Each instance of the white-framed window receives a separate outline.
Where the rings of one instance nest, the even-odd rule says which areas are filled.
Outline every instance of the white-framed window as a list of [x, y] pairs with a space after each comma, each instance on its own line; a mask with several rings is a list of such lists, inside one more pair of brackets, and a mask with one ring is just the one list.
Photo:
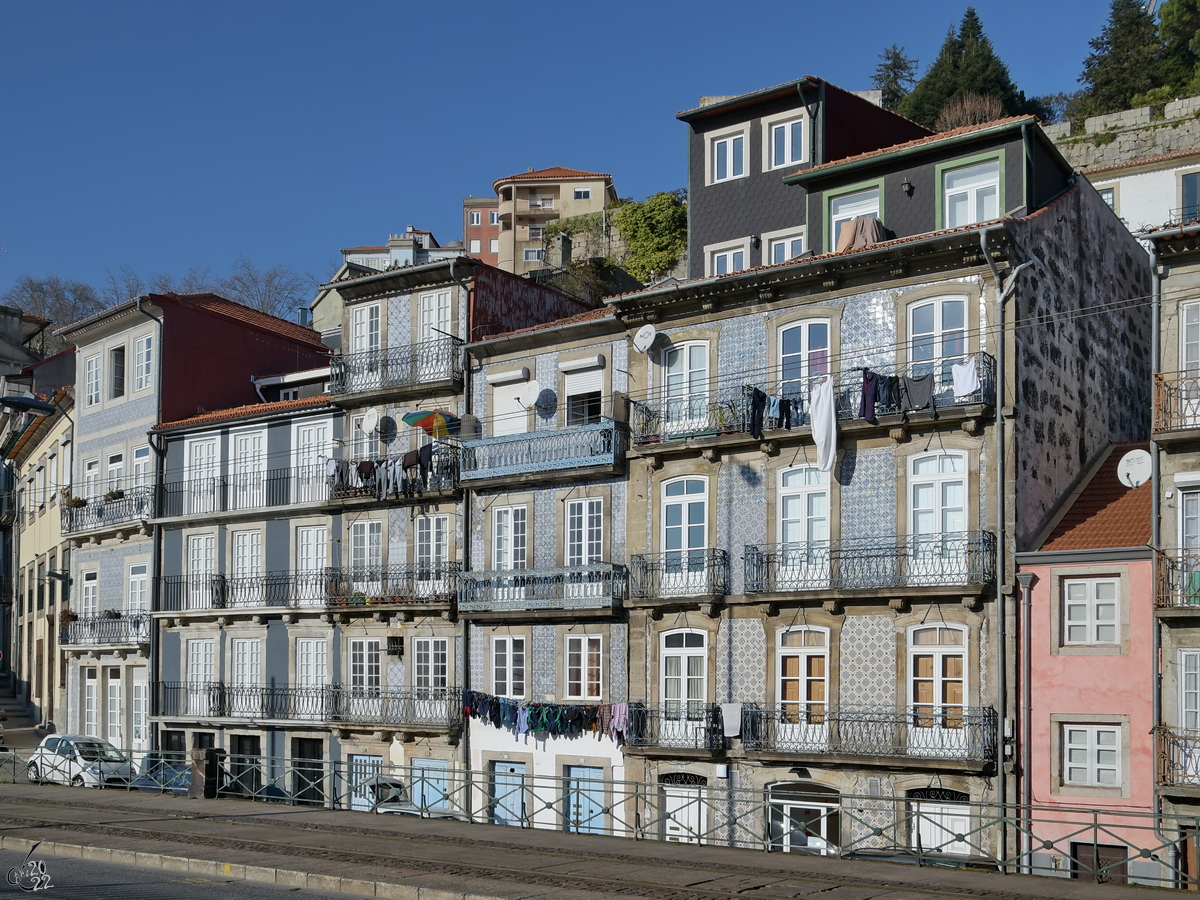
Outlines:
[[575, 187], [573, 190], [573, 199], [577, 201], [590, 200], [591, 198], [591, 187]]
[[39, 465], [35, 471], [34, 502], [36, 506], [44, 506], [46, 502], [46, 471], [44, 465]]
[[493, 254], [497, 254], [499, 251], [499, 239], [494, 238], [489, 240], [489, 253]]
[[783, 263], [796, 258], [804, 253], [804, 239], [802, 234], [786, 236], [767, 239], [767, 262], [771, 264]]
[[934, 372], [938, 386], [951, 380], [950, 366], [961, 361], [967, 351], [966, 310], [966, 297], [943, 297], [916, 302], [909, 305], [910, 360], [914, 377]]
[[148, 567], [145, 563], [129, 566], [129, 571], [127, 611], [132, 614], [148, 612]]
[[1180, 330], [1181, 348], [1180, 347], [1181, 370], [1191, 375], [1200, 374], [1200, 301], [1181, 304], [1180, 314], [1182, 326]]
[[849, 224], [854, 218], [866, 216], [879, 219], [880, 213], [880, 193], [877, 187], [867, 189], [831, 198], [829, 202], [830, 234], [828, 251], [834, 251], [838, 245], [842, 227]]
[[89, 736], [98, 736], [97, 709], [97, 669], [93, 667], [84, 670], [84, 690], [83, 733]]
[[918, 541], [925, 536], [956, 534], [965, 530], [966, 516], [966, 455], [952, 451], [915, 455], [910, 462], [909, 488], [910, 504], [910, 534]]
[[603, 558], [603, 501], [599, 498], [583, 498], [566, 501], [565, 508], [566, 540], [564, 551], [564, 563], [570, 567], [578, 567], [600, 562]]
[[713, 276], [722, 275], [744, 270], [747, 266], [748, 253], [747, 248], [748, 242], [743, 241], [735, 245], [712, 249], [708, 253], [707, 259], [708, 267], [708, 275]]
[[448, 546], [449, 518], [444, 515], [423, 515], [416, 518], [416, 560], [419, 567], [426, 569], [443, 565], [448, 560]]
[[1119, 580], [1115, 578], [1071, 578], [1062, 580], [1062, 631], [1064, 645], [1111, 645], [1119, 642], [1118, 619], [1118, 602]]
[[544, 248], [526, 248], [523, 252], [523, 258], [525, 262], [543, 261], [544, 257]]
[[477, 254], [481, 252], [481, 248], [482, 244], [481, 239], [470, 239], [469, 244], [469, 252], [473, 254]]
[[831, 327], [828, 319], [808, 319], [787, 326], [779, 330], [779, 355], [783, 393], [790, 398], [806, 398], [810, 392], [810, 381], [828, 375], [830, 368], [830, 355]]
[[1184, 729], [1194, 733], [1200, 730], [1200, 650], [1181, 650], [1179, 654], [1179, 675], [1180, 702], [1179, 723]]
[[664, 632], [660, 637], [660, 688], [665, 716], [672, 719], [685, 718], [697, 719], [702, 717], [707, 697], [707, 663], [708, 659], [707, 636], [704, 632], [687, 629]]
[[800, 117], [785, 121], [771, 123], [769, 127], [769, 154], [770, 168], [775, 169], [798, 164], [805, 160], [805, 135], [804, 118]]
[[443, 637], [419, 637], [414, 639], [414, 656], [413, 675], [415, 688], [430, 690], [445, 689], [448, 684], [448, 639]]
[[325, 569], [328, 563], [328, 527], [324, 525], [319, 526], [301, 526], [296, 528], [295, 543], [295, 564], [297, 576], [297, 589], [300, 601], [307, 605], [319, 604], [325, 595], [324, 577]]
[[188, 648], [187, 679], [189, 683], [211, 683], [216, 681], [215, 646], [215, 640], [208, 638], [203, 639], [192, 639], [187, 641]]
[[1062, 724], [1062, 781], [1064, 785], [1110, 788], [1120, 787], [1121, 727], [1112, 725]]
[[802, 722], [821, 724], [820, 715], [828, 709], [828, 664], [829, 634], [827, 628], [800, 626], [781, 630], [778, 635], [777, 666], [778, 687], [777, 694], [781, 713], [785, 722], [794, 723]]
[[281, 401], [292, 400], [300, 399], [300, 390], [297, 386], [290, 388], [280, 388], [279, 398]]
[[132, 463], [133, 486], [143, 488], [150, 486], [150, 449], [147, 445], [133, 449], [132, 455], [133, 465]]
[[143, 749], [149, 737], [148, 720], [148, 684], [136, 681], [132, 685], [132, 704], [131, 715], [132, 737], [134, 749]]
[[469, 212], [469, 226], [477, 226], [481, 225], [482, 218], [481, 211], [475, 210]]
[[382, 561], [382, 520], [357, 520], [350, 525], [350, 557], [351, 577], [356, 589], [372, 593], [371, 588], [376, 587], [381, 577]]
[[193, 513], [216, 511], [220, 505], [221, 495], [219, 450], [216, 438], [207, 438], [188, 442], [186, 446], [187, 469], [186, 476], [188, 512]]
[[109, 349], [109, 356], [110, 398], [119, 398], [125, 396], [126, 368], [126, 349], [123, 345]]
[[909, 702], [913, 711], [915, 728], [962, 729], [967, 687], [965, 659], [966, 645], [966, 629], [939, 623], [911, 628], [909, 635]]
[[666, 556], [664, 567], [664, 579], [673, 573], [682, 574], [703, 565], [704, 550], [707, 546], [707, 479], [695, 477], [683, 477], [666, 482], [663, 486], [662, 529], [662, 548]]
[[107, 468], [106, 473], [107, 483], [110, 490], [123, 488], [124, 460], [123, 454], [119, 453], [117, 454], [110, 454], [107, 458]]
[[351, 314], [350, 353], [359, 353], [376, 351], [380, 348], [381, 338], [381, 328], [380, 305], [376, 303], [353, 307]]
[[153, 356], [153, 335], [146, 335], [136, 339], [134, 343], [134, 392], [147, 389], [151, 386], [153, 374], [152, 368]]
[[666, 426], [679, 425], [685, 428], [689, 423], [706, 421], [708, 413], [709, 387], [708, 369], [709, 363], [709, 345], [705, 340], [677, 344], [663, 353], [663, 391], [666, 410]]
[[262, 604], [264, 586], [260, 577], [262, 573], [262, 540], [261, 531], [254, 529], [235, 531], [232, 535], [232, 580], [227, 586], [230, 604], [237, 606], [257, 606]]
[[1103, 201], [1111, 208], [1115, 209], [1115, 187], [1102, 187], [1097, 189], [1097, 191]]
[[101, 395], [101, 358], [98, 354], [87, 358], [85, 362], [85, 405], [90, 407], [100, 403]]
[[991, 220], [999, 217], [999, 160], [995, 159], [948, 170], [943, 173], [943, 189], [945, 200], [945, 228], [954, 228]]
[[600, 636], [588, 635], [567, 635], [566, 640], [566, 697], [570, 699], [599, 700], [602, 694], [602, 641]]
[[495, 226], [499, 225], [499, 214], [498, 210], [493, 210], [489, 212], [489, 226]]
[[211, 608], [215, 599], [213, 595], [213, 577], [215, 573], [215, 535], [211, 533], [193, 534], [188, 537], [188, 609], [204, 609]]
[[779, 474], [778, 506], [779, 512], [779, 542], [783, 545], [784, 565], [797, 565], [816, 564], [826, 557], [829, 537], [829, 475], [815, 466], [802, 465], [781, 470]]
[[358, 691], [368, 690], [377, 691], [381, 686], [381, 667], [380, 640], [376, 638], [356, 638], [349, 641], [350, 658], [349, 669], [349, 686]]
[[522, 636], [492, 636], [492, 684], [493, 692], [496, 696], [514, 699], [524, 699], [526, 694], [526, 638]]
[[419, 298], [419, 342], [426, 342], [445, 339], [452, 333], [451, 324], [451, 290], [438, 290], [421, 294]]
[[84, 497], [87, 501], [97, 500], [99, 488], [99, 459], [85, 460], [84, 467], [84, 477], [83, 481]]
[[497, 570], [519, 570], [527, 567], [527, 537], [528, 511], [526, 506], [493, 507], [492, 515], [493, 529], [492, 555], [493, 555], [492, 567]]
[[86, 618], [95, 616], [98, 611], [98, 571], [84, 571], [82, 575], [81, 615]]
[[[296, 686], [301, 689], [310, 689], [321, 688], [329, 684], [328, 669], [328, 641], [323, 638], [296, 638]], [[308, 717], [319, 717], [318, 713], [314, 710]]]
[[1179, 175], [1181, 205], [1179, 216], [1180, 221], [1187, 222], [1200, 216], [1200, 172], [1188, 172]]
[[745, 157], [745, 137], [742, 133], [713, 138], [711, 145], [711, 183], [717, 183], [745, 176], [746, 172]]

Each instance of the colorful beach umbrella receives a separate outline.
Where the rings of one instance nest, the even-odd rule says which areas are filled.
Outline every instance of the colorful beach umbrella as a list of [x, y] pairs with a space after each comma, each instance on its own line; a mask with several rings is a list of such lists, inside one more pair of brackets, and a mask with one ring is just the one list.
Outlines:
[[460, 418], [446, 410], [432, 410], [430, 411], [418, 411], [405, 414], [402, 418], [405, 423], [413, 427], [420, 428], [434, 438], [443, 438], [459, 432], [460, 424]]

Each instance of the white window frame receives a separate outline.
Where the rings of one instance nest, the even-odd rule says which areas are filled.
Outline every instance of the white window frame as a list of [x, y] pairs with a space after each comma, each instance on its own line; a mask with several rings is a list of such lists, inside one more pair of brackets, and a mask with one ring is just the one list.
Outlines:
[[422, 568], [432, 568], [442, 566], [448, 561], [449, 555], [448, 539], [449, 535], [449, 516], [439, 514], [428, 514], [416, 517], [416, 564]]
[[[665, 411], [662, 426], [668, 434], [674, 431], [687, 431], [694, 423], [707, 421], [710, 392], [710, 345], [708, 341], [683, 341], [663, 351], [660, 356], [661, 394]], [[672, 358], [681, 360], [681, 364], [677, 371], [672, 371]], [[703, 368], [696, 366], [697, 361], [703, 361]], [[698, 349], [700, 354], [692, 353]]]
[[[1118, 790], [1122, 788], [1122, 726], [1118, 724], [1061, 723], [1061, 784], [1068, 787], [1085, 787]], [[1112, 772], [1112, 781], [1105, 781], [1102, 772]], [[1078, 777], [1081, 770], [1083, 778]]]
[[[761, 242], [765, 249], [762, 264], [767, 265], [782, 264], [791, 261], [804, 254], [807, 248], [804, 228], [788, 229], [761, 234]], [[776, 249], [782, 249], [782, 258], [776, 260]]]
[[1179, 699], [1178, 726], [1192, 733], [1200, 732], [1200, 650], [1182, 648], [1179, 652]]
[[447, 689], [449, 681], [449, 640], [445, 637], [434, 636], [413, 638], [413, 686], [418, 690], [427, 690], [434, 691]]
[[[997, 157], [989, 160], [981, 160], [942, 170], [940, 187], [942, 192], [943, 216], [943, 227], [948, 229], [962, 227], [998, 218], [1003, 211], [1000, 207], [1001, 201], [1001, 159]], [[949, 187], [949, 179], [956, 173], [961, 173], [973, 169], [981, 170], [986, 167], [995, 169], [993, 177], [958, 189], [952, 194]], [[967, 204], [966, 221], [951, 221], [951, 199], [965, 196]], [[995, 215], [981, 214], [978, 208], [981, 192], [989, 189], [994, 191]]]
[[[786, 396], [802, 398], [806, 409], [812, 380], [831, 373], [833, 323], [827, 318], [811, 318], [787, 323], [778, 327], [776, 338], [781, 382]], [[786, 353], [785, 338], [788, 333], [799, 331], [801, 349], [797, 353]], [[824, 328], [825, 347], [814, 347], [814, 329]]]
[[[702, 476], [690, 475], [669, 479], [662, 484], [660, 498], [659, 548], [664, 560], [660, 590], [667, 594], [683, 594], [700, 592], [707, 587], [707, 552], [709, 548], [709, 532], [713, 512], [711, 503], [709, 479]], [[690, 511], [694, 503], [702, 503], [703, 523], [690, 522]], [[677, 526], [669, 523], [668, 506], [680, 505], [680, 521]], [[692, 542], [692, 528], [701, 528], [702, 542], [696, 546]], [[671, 547], [670, 531], [679, 528], [679, 547]], [[703, 483], [703, 491], [687, 493], [687, 485], [691, 482]], [[670, 488], [677, 484], [684, 484], [684, 494], [668, 494]], [[667, 554], [678, 554], [673, 557]]]
[[[921, 299], [908, 304], [906, 312], [909, 341], [908, 353], [910, 367], [914, 374], [923, 374], [927, 370], [935, 373], [935, 390], [952, 381], [949, 367], [967, 356], [970, 350], [969, 335], [970, 304], [966, 295], [946, 295], [937, 297]], [[933, 330], [918, 334], [915, 330], [915, 318], [918, 312], [928, 307], [933, 307]], [[962, 326], [947, 325], [947, 307], [953, 304], [961, 304], [962, 314]], [[926, 353], [925, 347], [932, 348], [932, 356]]]
[[151, 388], [153, 380], [153, 351], [154, 337], [151, 333], [134, 339], [134, 393]]
[[[763, 157], [763, 171], [769, 171], [792, 168], [803, 164], [808, 158], [809, 121], [807, 115], [802, 112], [790, 111], [790, 112], [764, 119], [762, 123]], [[776, 152], [776, 140], [777, 132], [782, 129], [784, 137], [784, 158], [778, 159]], [[798, 152], [795, 144], [793, 126], [800, 125], [799, 145]]]
[[512, 571], [522, 570], [528, 567], [530, 546], [529, 539], [529, 511], [526, 505], [492, 507], [491, 549], [493, 570]]
[[[832, 252], [836, 250], [839, 241], [840, 225], [860, 216], [872, 216], [878, 220], [881, 215], [881, 192], [879, 186], [868, 187], [828, 197], [828, 215], [830, 231], [825, 252]], [[840, 202], [851, 203], [850, 210], [835, 214], [835, 206]], [[870, 202], [872, 194], [874, 202]]]
[[145, 563], [129, 565], [128, 571], [127, 612], [131, 614], [147, 613], [149, 609], [148, 572], [150, 567]]
[[98, 673], [94, 666], [81, 671], [84, 683], [84, 692], [82, 718], [82, 730], [85, 735], [94, 737], [98, 736], [97, 707]]
[[469, 252], [473, 254], [477, 254], [481, 252], [482, 243], [480, 238], [472, 238], [469, 242]]
[[83, 617], [95, 617], [98, 613], [98, 571], [90, 570], [81, 573], [82, 588], [81, 601], [81, 613]]
[[570, 499], [564, 502], [564, 564], [568, 567], [579, 567], [602, 562], [604, 555], [604, 503], [602, 498], [585, 497]]
[[379, 302], [352, 307], [349, 319], [349, 353], [354, 354], [376, 351], [380, 349], [382, 342], [382, 323], [381, 308]]
[[85, 406], [90, 407], [100, 404], [101, 398], [101, 354], [95, 354], [86, 358], [84, 363], [85, 369]]
[[[909, 533], [914, 539], [918, 536], [957, 534], [967, 531], [970, 509], [969, 497], [968, 458], [965, 452], [949, 450], [916, 453], [908, 459], [908, 517]], [[916, 488], [932, 484], [934, 491], [934, 505], [930, 508], [937, 518], [935, 531], [918, 530], [918, 514], [928, 511], [925, 507], [918, 509], [916, 503]], [[962, 502], [959, 507], [946, 503], [945, 486], [955, 482], [961, 482]], [[946, 528], [946, 514], [957, 508], [961, 510], [958, 528]], [[919, 463], [932, 458], [936, 460], [937, 471], [930, 473], [917, 473]], [[943, 460], [949, 458], [961, 460], [961, 468], [945, 472]]]
[[133, 749], [145, 749], [145, 745], [148, 739], [148, 713], [149, 709], [148, 698], [148, 684], [144, 682], [134, 681], [131, 686], [132, 690], [131, 699], [131, 720]]
[[[749, 173], [749, 158], [750, 144], [748, 123], [706, 136], [706, 184], [710, 185], [724, 183], [746, 177]], [[725, 171], [723, 177], [719, 171], [722, 149], [724, 153]], [[736, 170], [735, 161], [739, 152], [741, 159], [741, 170]]]
[[544, 248], [525, 248], [523, 251], [523, 262], [539, 262], [544, 261]]
[[[659, 686], [661, 706], [668, 716], [692, 718], [703, 717], [708, 698], [708, 634], [698, 629], [680, 628], [662, 632], [659, 637], [660, 660], [659, 665]], [[668, 682], [672, 679], [679, 679], [679, 698], [668, 698]], [[684, 647], [667, 648], [668, 639], [675, 635], [684, 635]], [[678, 674], [669, 674], [670, 667], [669, 660], [673, 658], [680, 659]], [[687, 635], [699, 635], [701, 639], [699, 646], [687, 646]], [[699, 660], [699, 673], [694, 673], [690, 662], [693, 658]], [[692, 689], [698, 681], [700, 689], [698, 694], [693, 694]]]
[[723, 242], [719, 244], [709, 245], [704, 248], [705, 270], [706, 277], [714, 277], [719, 274], [728, 274], [738, 271], [742, 271], [750, 267], [750, 238], [746, 237], [733, 241]]
[[591, 186], [579, 186], [573, 188], [573, 201], [583, 201], [591, 199]]
[[382, 667], [381, 642], [379, 638], [351, 638], [348, 643], [347, 682], [350, 688], [357, 692], [369, 691], [377, 693], [382, 688]]
[[[564, 675], [565, 695], [566, 699], [587, 700], [600, 700], [603, 695], [604, 668], [603, 663], [603, 641], [601, 635], [565, 635]], [[593, 669], [595, 673], [594, 681], [592, 677]]]
[[126, 345], [120, 344], [109, 348], [108, 352], [109, 362], [109, 399], [117, 399], [126, 396], [127, 372], [128, 363]]
[[[778, 570], [785, 580], [796, 577], [808, 585], [823, 577], [827, 582], [829, 575], [829, 557], [831, 494], [829, 475], [813, 465], [803, 464], [781, 469], [778, 474], [777, 487], [777, 541], [779, 548]], [[793, 498], [801, 513], [793, 517], [788, 517], [790, 502]], [[796, 529], [788, 527], [794, 523], [799, 526], [800, 540], [788, 535]], [[814, 510], [814, 501], [819, 499], [824, 508]]]
[[489, 213], [489, 226], [499, 226], [499, 210], [490, 210]]
[[[931, 717], [940, 722], [948, 709], [956, 709], [961, 713], [969, 707], [970, 689], [969, 677], [970, 671], [968, 654], [969, 646], [969, 632], [965, 627], [943, 622], [929, 622], [909, 627], [907, 637], [907, 667], [906, 690], [907, 704], [913, 709], [928, 707], [932, 709]], [[932, 656], [933, 664], [932, 683], [934, 687], [933, 699], [928, 702], [919, 702], [916, 689], [918, 680], [915, 661], [918, 656]], [[917, 633], [930, 628], [956, 632], [960, 635], [960, 643], [916, 644], [915, 639]], [[954, 656], [961, 657], [961, 679], [946, 676], [943, 659]], [[961, 681], [961, 703], [946, 701], [945, 686], [956, 681]]]
[[422, 343], [446, 340], [454, 331], [452, 324], [452, 296], [449, 288], [421, 293], [418, 298], [418, 341]]
[[495, 238], [489, 239], [489, 254], [498, 254], [499, 250], [499, 239]]
[[480, 210], [471, 210], [469, 213], [469, 226], [480, 226], [482, 222], [482, 214]]
[[518, 700], [525, 699], [528, 689], [528, 641], [525, 635], [494, 635], [491, 642], [491, 667], [492, 691], [495, 696]]
[[[808, 723], [813, 715], [826, 712], [830, 707], [829, 678], [830, 646], [830, 628], [817, 626], [792, 626], [778, 629], [776, 636], [775, 694], [777, 706], [789, 721]], [[821, 645], [807, 643], [802, 637], [800, 646], [785, 646], [787, 635], [821, 634], [823, 641]], [[810, 677], [808, 660], [819, 657], [823, 662], [823, 675], [818, 679]], [[797, 700], [785, 700], [785, 678], [796, 681], [799, 687]], [[785, 675], [785, 661], [788, 657], [799, 659], [798, 673], [795, 677]], [[822, 699], [818, 700], [811, 697], [809, 687], [818, 682], [822, 685]]]
[[[1064, 577], [1061, 582], [1060, 632], [1064, 646], [1115, 646], [1121, 643], [1121, 585], [1119, 577]], [[1112, 589], [1112, 597], [1102, 599], [1098, 597], [1101, 585]], [[1098, 632], [1102, 628], [1111, 628], [1113, 637], [1109, 640], [1101, 639]], [[1101, 618], [1101, 607], [1112, 607], [1111, 619]], [[1083, 589], [1084, 597], [1071, 597], [1073, 586]], [[1081, 639], [1072, 639], [1071, 632], [1080, 628], [1085, 633]], [[1073, 618], [1073, 609], [1077, 609], [1082, 614], [1077, 618]]]
[[134, 448], [132, 454], [132, 479], [131, 483], [132, 487], [146, 488], [150, 487], [150, 448], [144, 444], [143, 446]]
[[85, 500], [92, 501], [98, 499], [99, 479], [99, 468], [100, 462], [98, 458], [84, 461], [83, 494]]

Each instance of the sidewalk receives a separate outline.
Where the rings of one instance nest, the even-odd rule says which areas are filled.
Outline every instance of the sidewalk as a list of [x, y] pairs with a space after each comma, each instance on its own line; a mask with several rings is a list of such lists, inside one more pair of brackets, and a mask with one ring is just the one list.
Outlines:
[[1003, 897], [1009, 900], [1050, 900], [1054, 898], [1147, 898], [1151, 889], [1131, 886], [827, 858], [597, 836], [229, 800], [191, 800], [184, 797], [23, 784], [0, 786], [0, 848], [25, 852], [39, 839], [38, 857], [67, 856], [187, 872], [199, 876], [243, 879], [384, 898], [415, 900], [551, 898], [578, 900], [626, 895], [654, 898], [821, 898], [825, 900], [913, 900], [936, 897]]

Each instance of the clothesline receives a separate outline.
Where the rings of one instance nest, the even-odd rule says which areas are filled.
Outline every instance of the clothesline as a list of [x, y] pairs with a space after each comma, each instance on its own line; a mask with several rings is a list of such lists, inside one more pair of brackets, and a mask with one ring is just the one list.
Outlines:
[[587, 732], [601, 737], [607, 735], [620, 745], [624, 743], [629, 726], [629, 707], [627, 703], [605, 704], [560, 704], [549, 702], [522, 701], [497, 697], [480, 691], [463, 690], [463, 713], [465, 718], [474, 718], [511, 731], [518, 741], [523, 734], [527, 744], [529, 734], [547, 734], [551, 736], [577, 736]]

